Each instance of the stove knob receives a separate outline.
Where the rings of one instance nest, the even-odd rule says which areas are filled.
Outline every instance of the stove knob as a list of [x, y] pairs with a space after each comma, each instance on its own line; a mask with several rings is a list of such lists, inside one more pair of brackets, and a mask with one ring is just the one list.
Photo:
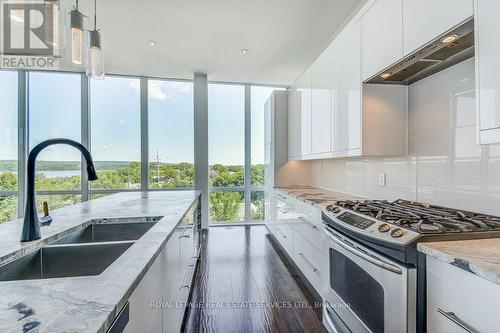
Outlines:
[[333, 205], [329, 205], [326, 207], [327, 211], [330, 211], [334, 213], [338, 213], [340, 210], [340, 208], [336, 206]]
[[396, 228], [392, 230], [390, 234], [391, 234], [391, 236], [395, 238], [399, 238], [399, 237], [403, 236], [403, 230], [399, 228]]
[[390, 230], [390, 226], [386, 223], [382, 223], [384, 224], [380, 224], [378, 227], [379, 232], [380, 232], [384, 233], [389, 231]]

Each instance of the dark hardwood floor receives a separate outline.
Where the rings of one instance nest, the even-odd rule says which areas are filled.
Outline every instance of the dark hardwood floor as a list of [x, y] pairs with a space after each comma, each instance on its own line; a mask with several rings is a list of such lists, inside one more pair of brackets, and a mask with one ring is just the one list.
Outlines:
[[290, 272], [267, 235], [268, 231], [265, 226], [229, 226], [227, 227], [213, 227], [203, 233], [202, 240], [202, 259], [197, 270], [192, 291], [191, 306], [185, 321], [185, 332], [325, 332], [320, 319], [321, 309], [315, 305], [313, 297], [303, 287], [297, 277]]

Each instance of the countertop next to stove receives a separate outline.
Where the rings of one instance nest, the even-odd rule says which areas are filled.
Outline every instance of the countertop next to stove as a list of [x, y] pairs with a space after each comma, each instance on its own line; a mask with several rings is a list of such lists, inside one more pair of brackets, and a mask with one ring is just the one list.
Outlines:
[[334, 201], [341, 200], [364, 200], [369, 198], [367, 198], [350, 194], [327, 189], [311, 186], [290, 186], [288, 187], [276, 187], [275, 189], [283, 192], [299, 200], [316, 206], [321, 209], [327, 208], [325, 207]]
[[500, 285], [500, 238], [492, 238], [488, 239], [483, 239], [439, 242], [418, 243], [418, 249], [419, 251], [472, 273], [487, 280]]

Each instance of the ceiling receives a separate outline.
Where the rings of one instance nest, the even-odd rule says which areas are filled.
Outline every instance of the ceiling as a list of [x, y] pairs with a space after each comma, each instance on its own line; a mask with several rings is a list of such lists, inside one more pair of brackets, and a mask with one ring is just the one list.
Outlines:
[[[115, 73], [159, 77], [192, 79], [194, 71], [207, 73], [209, 80], [219, 81], [290, 85], [308, 67], [325, 47], [337, 30], [358, 5], [366, 0], [145, 0], [141, 1], [121, 0], [97, 1], [98, 26], [102, 31], [103, 47], [106, 58], [106, 69], [108, 73]], [[93, 16], [93, 0], [80, 0], [81, 11], [88, 16]], [[155, 47], [147, 46], [148, 39], [156, 41], [160, 44]], [[240, 52], [244, 48], [249, 50], [247, 55]]]

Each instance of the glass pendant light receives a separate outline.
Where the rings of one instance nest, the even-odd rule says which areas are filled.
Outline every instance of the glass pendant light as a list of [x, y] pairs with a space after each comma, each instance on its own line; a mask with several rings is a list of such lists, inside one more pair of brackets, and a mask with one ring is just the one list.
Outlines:
[[61, 34], [60, 25], [61, 20], [60, 19], [60, 5], [58, 0], [45, 0], [44, 2], [45, 6], [46, 16], [47, 17], [52, 20], [52, 25], [50, 24], [45, 25], [45, 37], [48, 42], [55, 48], [62, 48], [62, 40], [60, 34]]
[[71, 34], [71, 61], [75, 64], [82, 64], [83, 60], [83, 40], [84, 34], [83, 23], [83, 19], [84, 15], [79, 11], [78, 6], [78, 0], [76, 0], [76, 7], [70, 12]]
[[96, 11], [97, 11], [96, 0], [94, 0], [94, 29], [88, 32], [88, 48], [86, 60], [86, 75], [91, 78], [96, 79], [104, 79], [105, 73], [104, 62], [104, 58], [101, 45], [101, 32], [97, 29], [96, 25], [97, 19], [96, 20], [97, 15]]

